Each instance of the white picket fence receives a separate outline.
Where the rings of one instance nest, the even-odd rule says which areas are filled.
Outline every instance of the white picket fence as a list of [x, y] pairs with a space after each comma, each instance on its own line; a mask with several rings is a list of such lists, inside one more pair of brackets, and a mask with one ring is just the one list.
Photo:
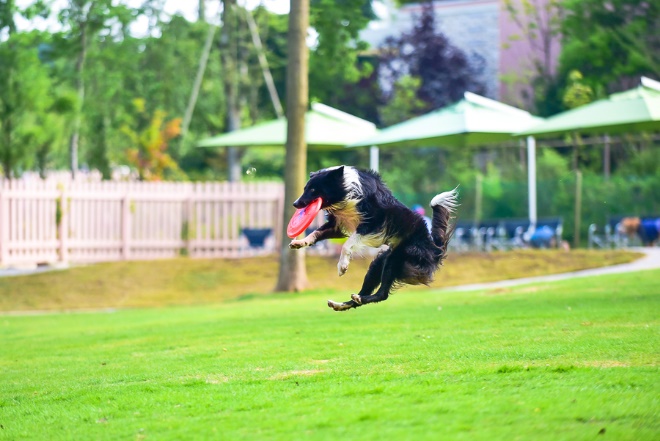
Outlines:
[[134, 182], [65, 182], [24, 180], [0, 182], [0, 266], [10, 265], [65, 262], [74, 263], [169, 258], [181, 255], [196, 257], [244, 257], [263, 251], [249, 247], [243, 229], [267, 228], [273, 230], [268, 245], [270, 250], [278, 249], [282, 218], [284, 187], [279, 183], [156, 183]]

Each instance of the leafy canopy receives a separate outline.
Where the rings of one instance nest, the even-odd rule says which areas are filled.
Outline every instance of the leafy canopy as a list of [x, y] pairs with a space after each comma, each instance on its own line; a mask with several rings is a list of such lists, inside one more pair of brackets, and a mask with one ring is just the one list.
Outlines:
[[660, 77], [660, 2], [654, 1], [624, 0], [610, 0], [606, 2], [599, 0], [565, 0], [564, 5], [566, 16], [562, 23], [563, 47], [560, 58], [560, 74], [565, 77], [572, 70], [579, 70], [584, 77], [584, 82], [595, 89], [611, 92], [633, 87], [636, 83], [639, 76], [644, 75], [656, 78]]

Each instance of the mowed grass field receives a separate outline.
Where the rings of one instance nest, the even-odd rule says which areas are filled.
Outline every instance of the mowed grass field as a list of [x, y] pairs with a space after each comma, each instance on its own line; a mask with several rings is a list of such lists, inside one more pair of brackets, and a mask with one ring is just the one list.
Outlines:
[[326, 292], [249, 297], [212, 305], [123, 310], [117, 312], [0, 316], [0, 439], [15, 440], [150, 440], [213, 439], [236, 440], [598, 440], [660, 440], [660, 270], [469, 293], [425, 290], [400, 290], [386, 302], [339, 314], [326, 308]]

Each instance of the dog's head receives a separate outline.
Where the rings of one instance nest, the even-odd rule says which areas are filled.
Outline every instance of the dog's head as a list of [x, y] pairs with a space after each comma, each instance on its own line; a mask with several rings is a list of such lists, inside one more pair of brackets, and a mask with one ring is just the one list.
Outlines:
[[296, 208], [302, 208], [308, 205], [316, 199], [320, 197], [322, 200], [322, 209], [345, 200], [347, 193], [344, 180], [344, 166], [339, 166], [310, 173], [310, 178], [306, 184], [302, 195], [292, 204]]

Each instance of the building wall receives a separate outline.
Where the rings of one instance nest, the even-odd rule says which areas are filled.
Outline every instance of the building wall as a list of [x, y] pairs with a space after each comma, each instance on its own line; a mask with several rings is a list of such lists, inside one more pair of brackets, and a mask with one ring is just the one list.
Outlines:
[[[560, 50], [559, 37], [555, 36], [547, 49], [547, 54], [540, 39], [532, 40], [521, 31], [520, 24], [515, 22], [510, 13], [505, 9], [504, 1], [500, 0], [499, 22], [500, 42], [499, 72], [500, 80], [500, 100], [519, 107], [531, 108], [533, 101], [531, 82], [536, 73], [533, 61], [538, 60], [549, 65], [550, 72], [556, 72], [558, 57]], [[538, 18], [543, 22], [541, 27], [545, 27], [549, 18], [544, 11], [548, 0], [530, 0], [531, 4], [535, 6], [539, 12]], [[514, 7], [518, 8], [522, 0], [514, 0]]]

